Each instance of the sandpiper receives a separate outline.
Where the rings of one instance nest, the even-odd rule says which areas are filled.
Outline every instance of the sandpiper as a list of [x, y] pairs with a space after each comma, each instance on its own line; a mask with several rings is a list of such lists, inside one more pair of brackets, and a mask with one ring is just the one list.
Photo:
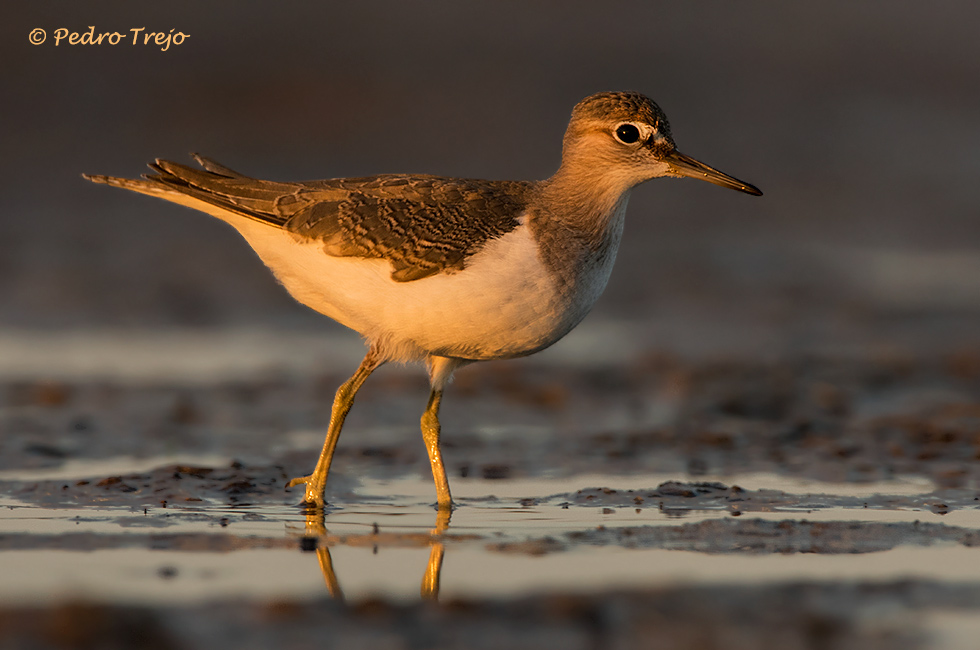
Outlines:
[[432, 391], [420, 422], [441, 510], [453, 507], [440, 446], [439, 409], [445, 387], [456, 369], [477, 361], [521, 357], [543, 350], [563, 337], [585, 317], [607, 284], [620, 241], [630, 189], [656, 177], [692, 177], [754, 195], [760, 190], [677, 151], [664, 113], [652, 100], [637, 92], [609, 92], [592, 95], [575, 106], [563, 140], [561, 166], [551, 178], [541, 181], [498, 181], [397, 174], [303, 182], [276, 182], [250, 178], [197, 154], [202, 170], [159, 159], [149, 166], [155, 171], [139, 180], [85, 174], [89, 180], [154, 196], [208, 213], [233, 225], [296, 300], [362, 334], [369, 350], [356, 372], [336, 392], [324, 445], [312, 475], [293, 479], [287, 486], [305, 485], [305, 504], [322, 507], [329, 468], [343, 424], [359, 388], [373, 371], [388, 361], [426, 362]]

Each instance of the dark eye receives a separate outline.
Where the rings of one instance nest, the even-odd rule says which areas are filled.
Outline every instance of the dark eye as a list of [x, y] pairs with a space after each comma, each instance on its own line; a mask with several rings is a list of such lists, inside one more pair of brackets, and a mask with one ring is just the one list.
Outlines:
[[640, 136], [639, 128], [631, 124], [625, 123], [618, 126], [615, 132], [617, 139], [626, 144], [634, 143], [638, 141]]

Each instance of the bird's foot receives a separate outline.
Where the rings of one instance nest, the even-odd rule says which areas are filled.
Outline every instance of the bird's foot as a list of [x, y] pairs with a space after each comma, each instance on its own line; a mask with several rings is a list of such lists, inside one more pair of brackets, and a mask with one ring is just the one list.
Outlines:
[[305, 493], [302, 505], [311, 508], [317, 508], [322, 510], [325, 504], [324, 491], [324, 484], [316, 479], [314, 475], [293, 478], [286, 484], [285, 488], [289, 489], [299, 485], [305, 485]]

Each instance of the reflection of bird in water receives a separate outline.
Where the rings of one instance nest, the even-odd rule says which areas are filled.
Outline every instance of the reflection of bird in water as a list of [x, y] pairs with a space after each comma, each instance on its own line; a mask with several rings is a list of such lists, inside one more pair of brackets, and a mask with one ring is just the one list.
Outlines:
[[[423, 598], [437, 600], [439, 594], [441, 570], [445, 551], [442, 536], [448, 530], [451, 513], [450, 509], [439, 509], [437, 513], [436, 525], [427, 535], [409, 534], [397, 534], [393, 536], [386, 536], [389, 543], [406, 544], [410, 546], [427, 545], [431, 547], [430, 554], [421, 584], [420, 593]], [[330, 595], [335, 599], [343, 601], [344, 595], [334, 569], [329, 547], [330, 542], [321, 512], [308, 513], [304, 544], [309, 543], [315, 550], [324, 580]], [[380, 532], [376, 525], [373, 534], [367, 535], [346, 537], [343, 542], [350, 545], [376, 545], [380, 538]]]
[[440, 510], [452, 507], [451, 495], [440, 448], [439, 410], [445, 386], [457, 368], [476, 361], [520, 357], [538, 352], [562, 338], [584, 318], [606, 285], [620, 242], [628, 197], [633, 186], [660, 176], [689, 176], [758, 196], [761, 191], [677, 151], [665, 115], [655, 103], [638, 93], [601, 93], [584, 99], [574, 109], [564, 137], [561, 166], [551, 178], [538, 182], [474, 180], [403, 174], [306, 182], [277, 182], [252, 179], [198, 155], [203, 171], [159, 159], [143, 181], [92, 175], [89, 180], [144, 193], [207, 212], [237, 228], [294, 298], [362, 334], [370, 348], [356, 373], [337, 390], [324, 446], [312, 475], [293, 479], [288, 486], [305, 484], [305, 502], [322, 508], [327, 477], [343, 422], [361, 385], [376, 368], [389, 361], [425, 361], [432, 390], [420, 425], [432, 468]]

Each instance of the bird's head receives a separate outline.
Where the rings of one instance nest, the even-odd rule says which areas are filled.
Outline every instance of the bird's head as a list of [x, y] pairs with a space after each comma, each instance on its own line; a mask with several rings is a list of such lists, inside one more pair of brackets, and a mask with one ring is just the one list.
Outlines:
[[660, 107], [644, 95], [634, 92], [606, 92], [593, 95], [575, 105], [563, 142], [562, 167], [594, 175], [600, 171], [607, 182], [626, 190], [645, 181], [659, 177], [692, 177], [753, 195], [763, 194], [757, 188], [700, 162], [678, 151], [671, 135], [667, 119]]

